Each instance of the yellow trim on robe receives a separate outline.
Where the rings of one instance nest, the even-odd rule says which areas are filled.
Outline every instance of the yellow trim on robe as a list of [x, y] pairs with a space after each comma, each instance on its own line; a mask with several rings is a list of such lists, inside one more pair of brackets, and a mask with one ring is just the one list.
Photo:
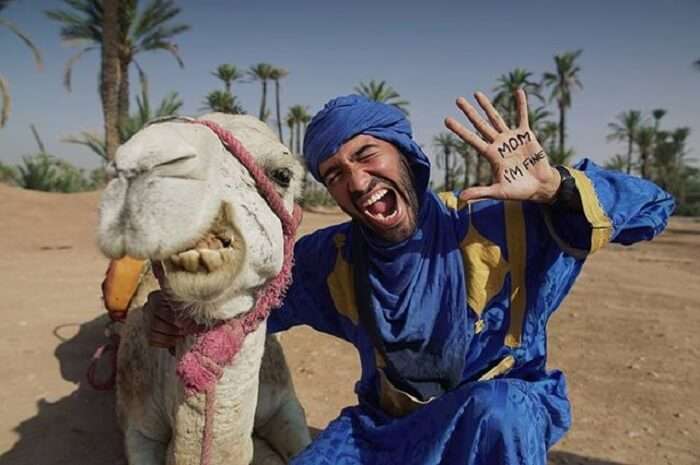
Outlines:
[[464, 208], [469, 206], [470, 202], [463, 200], [452, 192], [447, 191], [445, 192], [441, 192], [437, 194], [440, 199], [448, 208], [456, 210], [461, 210]]
[[380, 406], [384, 412], [394, 417], [402, 417], [414, 411], [420, 407], [427, 404], [436, 398], [432, 397], [425, 401], [422, 401], [409, 393], [398, 388], [389, 380], [383, 369], [378, 368], [380, 383], [380, 389], [379, 402]]
[[581, 198], [584, 214], [591, 226], [591, 240], [590, 253], [597, 251], [609, 242], [610, 242], [612, 234], [612, 223], [602, 207], [591, 180], [586, 176], [584, 172], [573, 168], [566, 167], [574, 179]]
[[503, 258], [500, 247], [480, 234], [474, 225], [470, 224], [467, 235], [460, 244], [461, 251], [465, 266], [465, 278], [467, 290], [468, 303], [479, 317], [490, 300], [502, 290], [506, 275], [509, 271], [508, 263]]
[[457, 210], [458, 206], [458, 199], [456, 195], [452, 192], [441, 192], [437, 194], [440, 199], [448, 208]]
[[526, 286], [525, 273], [527, 236], [526, 235], [524, 215], [521, 202], [511, 201], [504, 201], [506, 228], [506, 236], [508, 251], [508, 258], [510, 265], [511, 278], [510, 325], [504, 343], [508, 347], [513, 348], [521, 345], [522, 331], [526, 306]]
[[359, 319], [355, 294], [353, 272], [351, 265], [343, 258], [341, 251], [346, 241], [345, 235], [341, 234], [337, 234], [334, 239], [337, 250], [337, 256], [334, 269], [327, 277], [327, 284], [334, 304], [338, 312], [349, 318], [354, 324], [358, 324]]
[[514, 356], [510, 355], [504, 358], [495, 366], [481, 376], [477, 381], [485, 381], [490, 380], [496, 377], [504, 374], [508, 371], [514, 367], [515, 361]]

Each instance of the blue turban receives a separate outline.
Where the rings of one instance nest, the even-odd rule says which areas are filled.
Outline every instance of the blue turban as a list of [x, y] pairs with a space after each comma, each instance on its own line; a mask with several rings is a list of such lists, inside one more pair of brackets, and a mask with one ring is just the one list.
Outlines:
[[373, 136], [391, 143], [406, 157], [415, 177], [416, 189], [419, 197], [427, 190], [430, 173], [430, 161], [413, 139], [410, 124], [402, 112], [393, 106], [373, 101], [359, 95], [350, 95], [336, 98], [327, 103], [322, 110], [315, 115], [307, 129], [304, 140], [304, 157], [310, 171], [316, 180], [321, 181], [319, 166], [322, 162], [334, 155], [345, 142], [357, 135], [364, 134]]

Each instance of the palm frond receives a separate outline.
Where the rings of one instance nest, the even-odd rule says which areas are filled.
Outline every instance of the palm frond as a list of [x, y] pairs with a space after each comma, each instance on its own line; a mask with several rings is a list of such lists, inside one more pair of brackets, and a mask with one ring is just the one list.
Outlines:
[[9, 85], [2, 75], [0, 75], [0, 128], [4, 127], [11, 111], [11, 97], [9, 91]]
[[136, 49], [135, 53], [142, 51], [164, 50], [170, 52], [176, 60], [178, 64], [181, 68], [184, 68], [184, 63], [181, 57], [180, 58], [179, 51], [177, 45], [169, 42], [161, 42], [153, 41], [155, 42], [144, 43], [143, 45]]
[[0, 26], [3, 26], [7, 28], [12, 32], [30, 48], [34, 57], [38, 69], [41, 70], [43, 66], [42, 58], [40, 52], [30, 39], [20, 30], [16, 26], [10, 22], [0, 17]]
[[72, 67], [84, 54], [99, 47], [96, 46], [91, 46], [83, 49], [72, 55], [66, 63], [64, 73], [64, 85], [69, 92], [73, 89], [71, 87], [72, 79]]
[[105, 162], [109, 162], [106, 151], [106, 145], [104, 139], [96, 134], [84, 131], [80, 136], [69, 136], [62, 139], [62, 142], [86, 146], [95, 154]]

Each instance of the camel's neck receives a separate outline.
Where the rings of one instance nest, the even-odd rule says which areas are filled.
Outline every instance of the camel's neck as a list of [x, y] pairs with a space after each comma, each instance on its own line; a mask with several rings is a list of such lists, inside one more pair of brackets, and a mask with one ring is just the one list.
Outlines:
[[[223, 374], [215, 388], [216, 401], [213, 409], [211, 463], [248, 464], [252, 458], [253, 447], [251, 438], [257, 401], [259, 372], [263, 353], [267, 326], [263, 323], [253, 332], [246, 337], [240, 350], [232, 364], [224, 368]], [[178, 465], [199, 465], [205, 420], [205, 394], [198, 394], [186, 397], [180, 382], [173, 411], [175, 417], [172, 449]], [[188, 349], [194, 341], [194, 337], [189, 337], [177, 351]], [[234, 450], [236, 456], [230, 455]]]

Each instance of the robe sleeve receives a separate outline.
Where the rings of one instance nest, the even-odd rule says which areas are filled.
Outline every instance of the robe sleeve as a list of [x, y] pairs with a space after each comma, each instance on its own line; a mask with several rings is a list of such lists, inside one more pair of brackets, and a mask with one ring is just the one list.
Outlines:
[[272, 311], [267, 323], [267, 333], [273, 333], [282, 331], [298, 325], [307, 325], [318, 331], [339, 337], [348, 340], [348, 328], [343, 316], [338, 313], [329, 294], [327, 283], [327, 276], [333, 268], [336, 256], [332, 238], [334, 228], [332, 227], [303, 237], [295, 245], [295, 261], [292, 272], [292, 283], [288, 289], [283, 303], [281, 307]]
[[552, 237], [563, 251], [577, 258], [583, 258], [588, 254], [596, 251], [611, 241], [627, 245], [643, 240], [650, 240], [664, 229], [675, 205], [673, 197], [650, 181], [616, 172], [602, 169], [590, 160], [586, 159], [571, 168], [567, 168], [574, 178], [582, 200], [583, 213], [566, 213], [544, 207], [544, 219]]

